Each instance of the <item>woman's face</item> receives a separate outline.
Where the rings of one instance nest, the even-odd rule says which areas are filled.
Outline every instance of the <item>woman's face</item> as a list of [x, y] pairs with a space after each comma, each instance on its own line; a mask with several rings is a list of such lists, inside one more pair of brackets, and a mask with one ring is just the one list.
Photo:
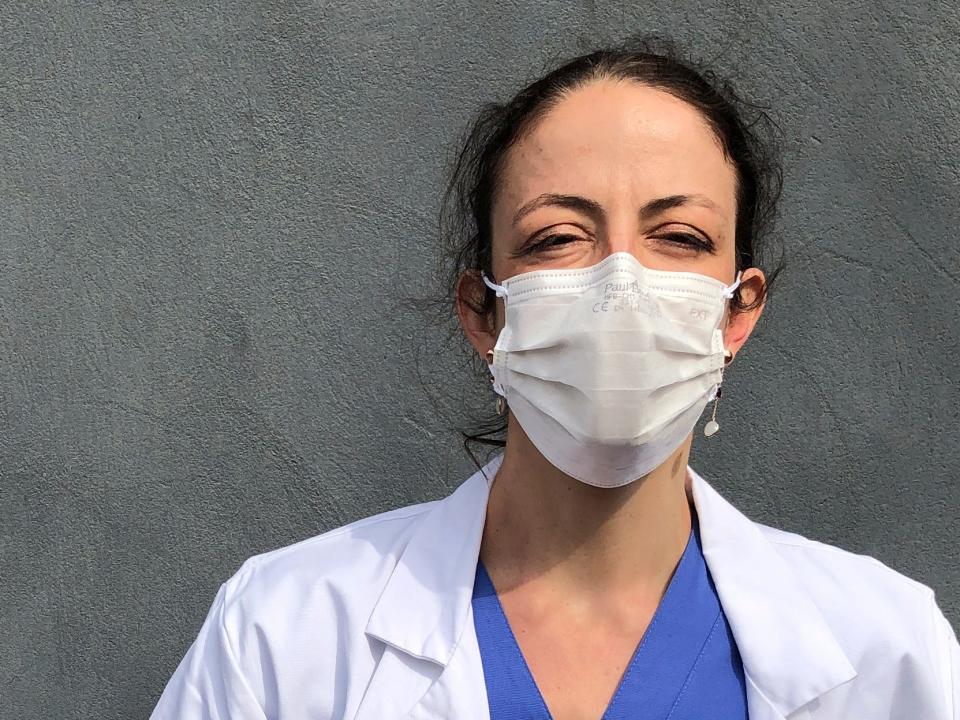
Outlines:
[[[507, 154], [499, 190], [492, 206], [492, 268], [496, 282], [536, 269], [592, 266], [614, 252], [630, 252], [645, 267], [661, 270], [698, 272], [729, 284], [735, 280], [736, 175], [711, 128], [695, 108], [667, 93], [632, 81], [600, 80], [572, 92], [551, 109]], [[482, 353], [492, 345], [503, 322], [503, 301], [498, 299], [496, 317], [488, 335], [460, 312], [473, 345]], [[725, 329], [725, 342], [736, 353], [758, 317], [759, 311], [742, 316], [740, 331]], [[741, 291], [746, 301], [762, 284], [763, 272], [752, 268], [744, 272]]]

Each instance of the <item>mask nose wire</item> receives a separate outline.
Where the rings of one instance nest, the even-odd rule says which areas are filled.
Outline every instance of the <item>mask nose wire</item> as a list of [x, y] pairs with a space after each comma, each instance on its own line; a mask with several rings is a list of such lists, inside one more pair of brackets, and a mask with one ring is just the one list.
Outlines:
[[[497, 297], [503, 298], [508, 296], [508, 291], [504, 286], [494, 283], [486, 276], [485, 272], [481, 271], [482, 278], [487, 287], [494, 291]], [[732, 299], [736, 289], [741, 283], [742, 271], [738, 271], [736, 279], [733, 284], [724, 287], [722, 294], [726, 299]]]
[[504, 286], [496, 284], [490, 281], [486, 275], [482, 270], [481, 275], [484, 282], [488, 287], [494, 291], [497, 297], [503, 298], [508, 296], [507, 290]]

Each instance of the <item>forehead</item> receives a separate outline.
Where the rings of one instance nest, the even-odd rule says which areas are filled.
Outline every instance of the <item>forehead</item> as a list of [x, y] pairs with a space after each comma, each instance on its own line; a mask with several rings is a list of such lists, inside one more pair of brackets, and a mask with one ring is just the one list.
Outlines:
[[604, 204], [625, 200], [640, 203], [654, 195], [704, 193], [732, 218], [735, 213], [736, 174], [712, 128], [697, 109], [669, 93], [632, 81], [598, 80], [568, 93], [511, 148], [505, 160], [499, 199], [504, 207], [519, 204], [542, 192], [565, 192], [585, 194]]

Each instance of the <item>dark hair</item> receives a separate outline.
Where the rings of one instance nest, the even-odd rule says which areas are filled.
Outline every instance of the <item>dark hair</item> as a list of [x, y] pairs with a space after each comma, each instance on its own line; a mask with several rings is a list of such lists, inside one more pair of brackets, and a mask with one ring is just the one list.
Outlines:
[[[782, 256], [772, 267], [765, 267], [783, 179], [774, 131], [777, 126], [761, 107], [743, 100], [727, 81], [720, 81], [712, 70], [682, 57], [674, 42], [657, 36], [634, 36], [612, 47], [595, 50], [569, 60], [522, 89], [507, 102], [484, 104], [470, 127], [454, 163], [440, 211], [440, 230], [444, 251], [445, 304], [448, 311], [456, 299], [457, 282], [464, 270], [482, 270], [492, 278], [492, 247], [491, 210], [508, 151], [555, 105], [575, 89], [601, 79], [630, 80], [667, 92], [697, 109], [714, 131], [735, 170], [737, 179], [735, 238], [736, 270], [761, 266], [768, 281], [760, 293], [749, 305], [744, 303], [738, 289], [732, 302], [733, 311], [749, 309], [765, 302], [768, 289], [783, 268]], [[466, 449], [476, 463], [469, 442], [502, 446], [503, 419], [494, 417], [471, 433], [462, 432]], [[495, 308], [495, 294], [487, 287], [483, 300], [471, 309], [487, 315]], [[485, 364], [471, 352], [476, 369], [487, 375]]]

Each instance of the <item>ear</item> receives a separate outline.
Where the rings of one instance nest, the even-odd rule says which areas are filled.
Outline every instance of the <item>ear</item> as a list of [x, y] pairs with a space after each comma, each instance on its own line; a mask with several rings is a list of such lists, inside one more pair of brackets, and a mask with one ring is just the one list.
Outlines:
[[[749, 337], [761, 315], [764, 305], [762, 303], [751, 309], [747, 310], [737, 310], [731, 307], [728, 312], [726, 325], [724, 331], [724, 347], [736, 356]], [[759, 297], [764, 288], [766, 280], [762, 271], [757, 268], [750, 268], [742, 272], [741, 276], [740, 295], [744, 304], [750, 305]]]
[[485, 315], [482, 311], [487, 289], [478, 270], [472, 269], [463, 272], [458, 279], [456, 289], [456, 310], [462, 328], [469, 342], [486, 362], [486, 352], [493, 349], [498, 333], [496, 318], [500, 316], [499, 306], [502, 301], [498, 298], [495, 313]]

